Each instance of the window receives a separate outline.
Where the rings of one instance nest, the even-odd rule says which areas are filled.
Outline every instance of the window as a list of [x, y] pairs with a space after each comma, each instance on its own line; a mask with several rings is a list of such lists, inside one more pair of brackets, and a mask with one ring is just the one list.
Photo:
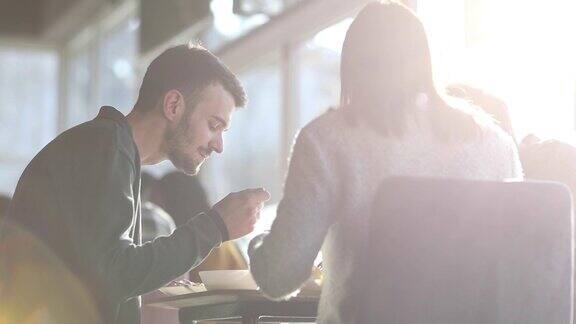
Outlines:
[[234, 0], [212, 0], [210, 5], [213, 18], [213, 23], [198, 35], [196, 35], [206, 47], [213, 51], [216, 51], [228, 42], [244, 35], [251, 30], [269, 21], [269, 19], [266, 15], [260, 14], [256, 14], [249, 16], [242, 16], [234, 13]]
[[66, 105], [64, 114], [66, 118], [65, 124], [60, 126], [65, 129], [92, 119], [96, 116], [101, 106], [106, 105], [113, 106], [124, 113], [128, 113], [134, 104], [137, 90], [135, 67], [138, 53], [138, 38], [139, 20], [134, 16], [136, 9], [133, 2], [127, 0], [124, 5], [120, 6], [112, 15], [88, 26], [73, 39], [69, 43], [66, 49], [66, 86], [64, 96]]
[[282, 109], [281, 80], [277, 56], [271, 60], [259, 60], [257, 65], [239, 74], [240, 79], [246, 90], [249, 100], [248, 106], [235, 112], [232, 118], [231, 127], [224, 137], [224, 153], [213, 157], [204, 168], [200, 174], [207, 185], [210, 197], [214, 200], [218, 200], [230, 192], [251, 188], [264, 186], [272, 195], [272, 201], [278, 201], [281, 195], [282, 169], [280, 154], [282, 142]]
[[66, 128], [71, 127], [84, 122], [94, 117], [96, 109], [92, 104], [93, 93], [91, 79], [91, 67], [90, 52], [85, 48], [71, 55], [68, 62], [69, 70], [67, 85], [68, 92], [67, 101]]
[[0, 174], [0, 191], [12, 193], [21, 171], [33, 156], [55, 136], [57, 123], [58, 67], [58, 59], [55, 51], [14, 47], [0, 47], [0, 161], [2, 161], [2, 170]]
[[346, 19], [319, 32], [311, 39], [303, 43], [295, 52], [296, 57], [295, 61], [298, 67], [297, 76], [297, 85], [298, 103], [297, 112], [298, 128], [302, 127], [325, 111], [330, 107], [337, 107], [339, 103], [340, 89], [340, 58], [342, 46], [346, 32], [353, 19]]
[[134, 104], [135, 84], [135, 64], [137, 53], [138, 27], [138, 23], [136, 19], [129, 19], [114, 28], [105, 34], [99, 47], [99, 61], [98, 106], [108, 105], [113, 106], [124, 113], [128, 113]]

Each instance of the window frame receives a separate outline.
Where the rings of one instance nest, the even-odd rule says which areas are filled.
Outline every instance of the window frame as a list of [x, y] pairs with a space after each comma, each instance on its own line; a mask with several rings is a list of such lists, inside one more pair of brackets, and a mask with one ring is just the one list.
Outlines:
[[[72, 126], [69, 119], [71, 107], [68, 105], [70, 93], [69, 84], [71, 78], [70, 71], [70, 66], [72, 62], [72, 58], [83, 51], [87, 51], [89, 58], [90, 80], [90, 92], [88, 100], [88, 106], [83, 109], [98, 109], [99, 98], [98, 98], [101, 80], [100, 65], [100, 57], [99, 53], [105, 36], [127, 21], [133, 19], [138, 19], [138, 4], [136, 0], [126, 0], [116, 7], [103, 9], [95, 16], [94, 20], [87, 23], [80, 33], [67, 40], [61, 49], [61, 68], [60, 87], [62, 90], [59, 95], [59, 109], [58, 128], [60, 132], [66, 130]], [[136, 69], [138, 60], [137, 54], [133, 59], [133, 68]], [[130, 95], [134, 98], [138, 89], [134, 89]]]

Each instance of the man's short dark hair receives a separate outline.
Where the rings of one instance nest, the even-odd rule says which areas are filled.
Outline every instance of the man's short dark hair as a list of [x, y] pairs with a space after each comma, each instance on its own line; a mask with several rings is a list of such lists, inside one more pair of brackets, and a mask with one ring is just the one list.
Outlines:
[[179, 90], [185, 95], [199, 91], [212, 84], [219, 83], [231, 94], [235, 102], [236, 107], [244, 107], [247, 101], [246, 94], [238, 78], [211, 52], [199, 45], [188, 44], [176, 46], [166, 50], [156, 58], [152, 62], [148, 67], [142, 82], [136, 104], [137, 109], [144, 109], [151, 110], [164, 96], [166, 92], [172, 89]]

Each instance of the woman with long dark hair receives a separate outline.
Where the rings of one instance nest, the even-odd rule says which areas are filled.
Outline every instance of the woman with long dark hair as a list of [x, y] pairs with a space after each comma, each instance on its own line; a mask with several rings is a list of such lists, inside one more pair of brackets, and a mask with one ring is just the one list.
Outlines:
[[495, 125], [489, 117], [461, 102], [449, 102], [437, 89], [434, 83], [428, 42], [422, 23], [411, 10], [398, 2], [387, 1], [370, 3], [360, 12], [348, 30], [342, 51], [341, 72], [341, 107], [329, 111], [312, 122], [301, 131], [294, 147], [282, 201], [279, 205], [276, 219], [269, 234], [258, 237], [251, 243], [250, 255], [253, 276], [264, 293], [273, 298], [283, 298], [292, 294], [309, 278], [314, 261], [321, 247], [326, 271], [318, 317], [318, 323], [353, 323], [353, 300], [349, 297], [356, 280], [352, 276], [352, 270], [366, 245], [368, 220], [371, 213], [370, 207], [377, 189], [384, 178], [392, 176], [416, 176], [495, 180], [523, 177], [517, 151], [511, 138]]

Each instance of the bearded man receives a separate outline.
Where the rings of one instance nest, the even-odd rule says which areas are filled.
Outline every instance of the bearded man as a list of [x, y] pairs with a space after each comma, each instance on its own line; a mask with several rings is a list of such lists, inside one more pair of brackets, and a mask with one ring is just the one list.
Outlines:
[[[43, 295], [39, 309], [54, 322], [80, 322], [74, 316], [74, 305], [80, 300], [91, 300], [98, 320], [84, 318], [81, 322], [139, 324], [140, 295], [155, 290], [199, 264], [213, 249], [225, 241], [238, 238], [252, 231], [263, 203], [270, 196], [263, 188], [249, 189], [229, 195], [209, 210], [194, 217], [171, 234], [141, 245], [140, 168], [169, 159], [176, 168], [190, 175], [196, 174], [204, 161], [214, 152], [223, 152], [222, 134], [229, 128], [233, 112], [246, 104], [246, 95], [238, 79], [218, 58], [200, 46], [182, 45], [166, 50], [150, 64], [144, 77], [136, 104], [127, 116], [112, 107], [102, 107], [96, 118], [62, 133], [39, 152], [26, 168], [18, 183], [2, 234], [3, 266], [4, 291], [14, 309], [35, 308], [30, 299], [19, 302], [22, 269], [31, 269], [30, 281], [36, 282], [37, 292], [29, 292], [30, 296]], [[26, 233], [42, 253], [32, 253], [17, 236]], [[75, 288], [65, 293], [58, 291], [67, 285], [58, 278], [66, 271], [66, 281], [77, 280]], [[59, 271], [47, 271], [57, 264]], [[35, 265], [31, 267], [22, 266], [22, 262]], [[88, 292], [81, 296], [77, 291]]]

